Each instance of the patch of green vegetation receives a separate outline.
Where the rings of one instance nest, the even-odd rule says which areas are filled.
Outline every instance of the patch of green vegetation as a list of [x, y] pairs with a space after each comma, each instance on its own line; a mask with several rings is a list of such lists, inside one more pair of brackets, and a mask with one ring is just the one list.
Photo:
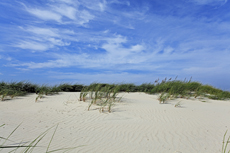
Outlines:
[[[80, 94], [79, 100], [85, 102], [87, 98], [90, 102], [88, 108], [89, 111], [92, 105], [96, 105], [100, 107], [99, 110], [100, 112], [104, 112], [106, 109], [110, 114], [112, 111], [112, 106], [114, 106], [115, 102], [119, 102], [121, 99], [121, 97], [117, 98], [119, 90], [120, 92], [121, 86], [112, 84], [106, 84], [94, 83], [87, 86], [85, 86], [82, 90]], [[88, 98], [85, 96], [89, 95]]]
[[[205, 97], [216, 100], [221, 100], [230, 99], [230, 92], [221, 90], [213, 87], [209, 85], [203, 85], [198, 82], [192, 82], [191, 79], [188, 82], [186, 79], [182, 81], [170, 78], [170, 79], [165, 78], [165, 79], [161, 81], [157, 80], [153, 83], [145, 83], [140, 85], [130, 84], [131, 83], [125, 84], [115, 84], [97, 83], [93, 83], [87, 86], [79, 84], [68, 84], [66, 83], [54, 86], [42, 85], [41, 86], [27, 82], [12, 82], [8, 83], [4, 82], [0, 82], [0, 100], [4, 100], [8, 98], [13, 98], [16, 96], [20, 96], [24, 95], [28, 93], [34, 93], [38, 94], [38, 98], [42, 98], [46, 95], [51, 95], [56, 94], [59, 92], [81, 92], [82, 100], [86, 100], [87, 94], [92, 99], [93, 94], [97, 91], [103, 92], [108, 95], [110, 92], [116, 88], [116, 92], [144, 92], [149, 94], [168, 93], [169, 97], [178, 98], [185, 98], [196, 97], [194, 98], [201, 97]], [[88, 93], [82, 93], [86, 91]]]
[[22, 96], [26, 94], [26, 91], [25, 93], [24, 88], [22, 82], [17, 83], [15, 82], [10, 83], [12, 84], [8, 84], [4, 82], [0, 82], [0, 97], [1, 101], [3, 101], [9, 98], [11, 98], [11, 99], [15, 97], [16, 96]]
[[181, 98], [185, 98], [187, 99], [191, 97], [196, 97], [194, 98], [201, 97], [206, 97], [211, 99], [220, 100], [230, 99], [230, 92], [221, 90], [213, 87], [209, 85], [202, 85], [201, 83], [197, 82], [186, 81], [174, 80], [173, 81], [169, 80], [168, 81], [165, 79], [160, 83], [156, 83], [156, 85], [152, 88], [150, 92], [146, 92], [150, 94], [161, 93], [161, 94], [159, 97], [160, 104], [162, 102], [162, 98], [164, 98], [168, 99], [164, 96], [162, 96], [166, 93], [169, 94], [168, 97]]

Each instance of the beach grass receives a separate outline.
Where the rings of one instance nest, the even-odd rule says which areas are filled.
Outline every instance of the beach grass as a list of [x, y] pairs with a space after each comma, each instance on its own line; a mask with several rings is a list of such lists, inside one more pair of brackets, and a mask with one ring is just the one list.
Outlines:
[[[166, 78], [162, 80], [157, 79], [154, 83], [145, 83], [140, 85], [130, 84], [132, 83], [124, 84], [119, 84], [93, 83], [89, 85], [75, 84], [68, 84], [66, 83], [53, 86], [43, 85], [39, 85], [28, 82], [3, 82], [5, 81], [0, 82], [0, 100], [12, 99], [12, 98], [25, 95], [29, 93], [34, 93], [38, 94], [38, 99], [47, 95], [52, 95], [57, 94], [60, 92], [81, 92], [80, 100], [86, 100], [86, 97], [88, 94], [91, 100], [94, 94], [94, 104], [98, 101], [96, 100], [102, 96], [100, 95], [107, 95], [114, 97], [117, 93], [122, 92], [144, 92], [150, 94], [158, 94], [167, 93], [170, 97], [179, 98], [186, 98], [195, 97], [193, 98], [206, 97], [215, 100], [221, 100], [230, 99], [230, 92], [221, 90], [209, 85], [204, 85], [198, 82], [193, 81], [184, 79], [183, 81], [170, 78], [171, 79]], [[112, 93], [115, 95], [110, 95]]]
[[[5, 145], [5, 144], [12, 141], [9, 140], [9, 139], [13, 134], [21, 125], [23, 123], [21, 123], [9, 134], [7, 138], [0, 137], [0, 140], [4, 140], [3, 141], [0, 145], [0, 152], [3, 151], [5, 152], [7, 148], [8, 153], [9, 152], [17, 152], [17, 151], [22, 153], [26, 153], [33, 152], [34, 148], [36, 148], [41, 141], [47, 134], [51, 129], [55, 127], [54, 131], [50, 140], [46, 148], [46, 153], [57, 152], [63, 151], [64, 152], [75, 149], [79, 147], [83, 146], [83, 145], [75, 147], [63, 148], [56, 149], [52, 150], [49, 149], [52, 141], [53, 140], [58, 127], [58, 123], [57, 125], [47, 129], [47, 130], [43, 132], [33, 140], [29, 142], [22, 144], [23, 143], [19, 143], [19, 145], [9, 145], [11, 144]], [[1, 127], [5, 126], [4, 124], [0, 126]]]
[[227, 133], [227, 129], [226, 131], [223, 138], [222, 148], [222, 152], [220, 153], [230, 153], [230, 149], [229, 151], [227, 151], [228, 143], [230, 143], [229, 139], [230, 141], [230, 136], [228, 137], [226, 141], [225, 142], [225, 138]]
[[[95, 105], [100, 107], [99, 110], [100, 112], [104, 112], [106, 110], [110, 113], [112, 112], [112, 108], [115, 104], [115, 102], [119, 102], [121, 101], [121, 97], [117, 97], [120, 90], [120, 86], [118, 85], [112, 84], [107, 84], [93, 83], [88, 86], [83, 88], [80, 94], [79, 100], [85, 102], [87, 98], [89, 102], [88, 111], [89, 111], [92, 105]], [[89, 94], [88, 98], [85, 97]]]
[[174, 106], [175, 107], [181, 107], [181, 101], [177, 102]]

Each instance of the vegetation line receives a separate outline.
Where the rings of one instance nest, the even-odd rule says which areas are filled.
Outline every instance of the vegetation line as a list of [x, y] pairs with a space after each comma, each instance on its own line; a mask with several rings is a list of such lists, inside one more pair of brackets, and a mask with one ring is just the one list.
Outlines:
[[[164, 94], [160, 97], [163, 98], [160, 102], [164, 103], [168, 98], [172, 97], [177, 98], [177, 97], [186, 98], [193, 96], [196, 98], [202, 96], [207, 97], [211, 99], [218, 100], [230, 99], [230, 92], [221, 90], [209, 85], [204, 85], [198, 82], [192, 82], [191, 79], [182, 81], [174, 79], [175, 80], [165, 78], [165, 79], [161, 81], [157, 80], [153, 83], [145, 83], [140, 85], [130, 84], [113, 84], [97, 83], [93, 83], [87, 86], [80, 84], [62, 84], [53, 86], [41, 85], [33, 84], [29, 82], [12, 82], [8, 83], [4, 81], [0, 82], [0, 100], [3, 101], [8, 99], [12, 99], [17, 96], [23, 96], [29, 93], [35, 93], [38, 95], [35, 101], [39, 101], [37, 100], [43, 98], [47, 95], [52, 95], [57, 94], [60, 92], [81, 92], [80, 100], [85, 101], [88, 94], [91, 98], [94, 93], [96, 97], [94, 97], [93, 104], [97, 104], [97, 100], [100, 95], [98, 94], [99, 90], [103, 89], [107, 95], [114, 97], [118, 92], [144, 92], [150, 94], [154, 94], [159, 93]], [[111, 89], [113, 89], [113, 95], [111, 94]]]

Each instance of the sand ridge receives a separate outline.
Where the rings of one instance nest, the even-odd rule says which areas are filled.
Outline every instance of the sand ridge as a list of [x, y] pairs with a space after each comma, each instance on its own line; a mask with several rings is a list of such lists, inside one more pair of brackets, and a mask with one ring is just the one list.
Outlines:
[[[76, 92], [70, 93], [61, 92], [59, 95], [47, 96], [35, 103], [36, 94], [32, 94], [25, 97], [18, 97], [12, 100], [0, 102], [0, 125], [6, 124], [0, 131], [2, 137], [7, 137], [18, 124], [22, 123], [10, 139], [14, 141], [12, 143], [24, 141], [25, 142], [32, 140], [47, 129], [58, 124], [58, 128], [51, 145], [50, 149], [73, 147], [85, 145], [69, 152], [89, 153], [93, 153], [97, 152], [104, 153], [110, 152], [115, 153], [138, 153], [142, 152], [161, 153], [221, 153], [222, 141], [225, 131], [230, 129], [230, 121], [228, 117], [230, 114], [230, 100], [226, 101], [204, 100], [207, 102], [202, 102], [202, 100], [192, 99], [177, 99], [170, 101], [166, 104], [159, 104], [158, 95], [150, 95], [143, 93], [121, 93], [123, 97], [122, 101], [116, 104], [112, 109], [112, 113], [100, 113], [98, 109], [94, 106], [87, 112], [88, 103], [78, 101], [79, 93]], [[39, 143], [39, 147], [35, 148], [33, 152], [44, 152], [52, 135], [53, 129], [51, 129], [47, 136]], [[177, 108], [173, 106], [179, 101], [181, 101], [181, 107]], [[8, 152], [9, 150], [5, 149], [1, 152]]]

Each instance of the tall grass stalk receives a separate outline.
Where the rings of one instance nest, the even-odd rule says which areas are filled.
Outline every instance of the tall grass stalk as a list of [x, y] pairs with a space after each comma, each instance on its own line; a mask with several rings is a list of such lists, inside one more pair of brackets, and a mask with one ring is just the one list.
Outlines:
[[[10, 134], [7, 138], [3, 138], [6, 140], [4, 141], [3, 142], [0, 146], [0, 150], [1, 152], [2, 148], [6, 147], [4, 145], [8, 140], [13, 133], [19, 128], [22, 123], [20, 123]], [[2, 125], [1, 126], [1, 127], [5, 125], [4, 124]]]
[[225, 133], [226, 134], [224, 134], [222, 148], [222, 153], [230, 153], [230, 149], [228, 152], [226, 152], [228, 144], [229, 143], [230, 143], [229, 139], [230, 141], [230, 135], [228, 138], [226, 142], [225, 143], [225, 138], [227, 133], [227, 129]]
[[88, 111], [89, 111], [91, 106], [94, 104], [94, 100], [91, 100], [91, 101], [88, 107]]
[[83, 100], [85, 103], [86, 99], [86, 96], [89, 94], [86, 92], [84, 93], [83, 94]]
[[114, 101], [109, 100], [108, 105], [108, 112], [111, 113], [112, 109], [111, 111], [113, 104], [114, 106]]

